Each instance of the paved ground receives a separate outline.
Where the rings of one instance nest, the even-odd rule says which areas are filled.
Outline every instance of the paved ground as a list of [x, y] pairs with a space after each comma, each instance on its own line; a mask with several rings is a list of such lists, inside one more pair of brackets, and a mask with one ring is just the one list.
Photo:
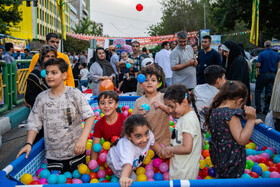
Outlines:
[[[24, 144], [26, 141], [26, 135], [27, 135], [25, 126], [20, 128], [17, 127], [13, 129], [4, 134], [2, 139], [3, 143], [0, 149], [0, 171], [15, 159], [17, 154], [20, 149]], [[263, 120], [264, 122], [265, 116], [266, 115], [261, 114], [257, 114], [257, 117]], [[251, 87], [253, 95], [252, 93], [253, 98], [252, 102], [252, 106], [255, 106], [254, 101], [254, 94], [253, 89], [254, 91], [254, 87]], [[25, 125], [21, 125], [19, 126], [23, 126]]]

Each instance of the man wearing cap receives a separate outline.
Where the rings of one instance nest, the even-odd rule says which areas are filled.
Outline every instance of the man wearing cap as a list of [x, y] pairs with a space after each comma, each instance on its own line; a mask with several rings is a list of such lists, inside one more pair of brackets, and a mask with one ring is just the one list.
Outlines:
[[256, 109], [257, 113], [261, 113], [262, 109], [261, 104], [261, 94], [264, 88], [265, 88], [265, 105], [263, 113], [266, 114], [268, 113], [272, 91], [274, 81], [276, 73], [278, 69], [279, 63], [279, 57], [278, 53], [272, 50], [271, 47], [271, 40], [270, 42], [269, 40], [264, 43], [265, 51], [261, 52], [258, 57], [256, 65], [257, 68], [259, 68], [259, 75], [258, 75], [256, 83], [255, 96]]
[[172, 79], [172, 84], [181, 84], [185, 85], [188, 89], [192, 89], [197, 85], [196, 74], [196, 67], [198, 63], [194, 55], [194, 52], [191, 46], [187, 44], [187, 33], [183, 31], [182, 31], [177, 34], [177, 36], [178, 44], [171, 53], [170, 58], [171, 68], [173, 72]]

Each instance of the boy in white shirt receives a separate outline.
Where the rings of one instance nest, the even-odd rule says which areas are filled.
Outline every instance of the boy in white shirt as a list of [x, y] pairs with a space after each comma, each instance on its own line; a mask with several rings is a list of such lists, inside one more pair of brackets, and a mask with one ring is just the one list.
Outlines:
[[83, 87], [86, 88], [88, 87], [88, 80], [87, 76], [89, 72], [87, 68], [87, 64], [85, 63], [81, 63], [79, 67], [80, 71], [80, 76], [79, 74], [80, 80], [80, 90], [83, 91]]

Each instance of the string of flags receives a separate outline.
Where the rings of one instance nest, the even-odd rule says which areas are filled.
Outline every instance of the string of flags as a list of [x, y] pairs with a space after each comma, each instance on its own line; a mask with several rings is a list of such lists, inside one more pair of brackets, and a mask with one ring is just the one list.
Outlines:
[[248, 30], [247, 31], [239, 32], [228, 34], [224, 34], [220, 35], [225, 37], [226, 36], [232, 36], [239, 35], [248, 34], [252, 31]]

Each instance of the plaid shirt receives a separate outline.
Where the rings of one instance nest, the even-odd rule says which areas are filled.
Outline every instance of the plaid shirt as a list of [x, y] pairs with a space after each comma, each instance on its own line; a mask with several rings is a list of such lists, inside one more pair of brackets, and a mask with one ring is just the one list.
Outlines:
[[[129, 58], [130, 58], [134, 61], [133, 70], [135, 72], [137, 72], [141, 70], [141, 66], [142, 60], [145, 58], [139, 54], [135, 59], [133, 56], [133, 54], [131, 54]], [[130, 74], [130, 78], [136, 78], [135, 75], [136, 74]]]

